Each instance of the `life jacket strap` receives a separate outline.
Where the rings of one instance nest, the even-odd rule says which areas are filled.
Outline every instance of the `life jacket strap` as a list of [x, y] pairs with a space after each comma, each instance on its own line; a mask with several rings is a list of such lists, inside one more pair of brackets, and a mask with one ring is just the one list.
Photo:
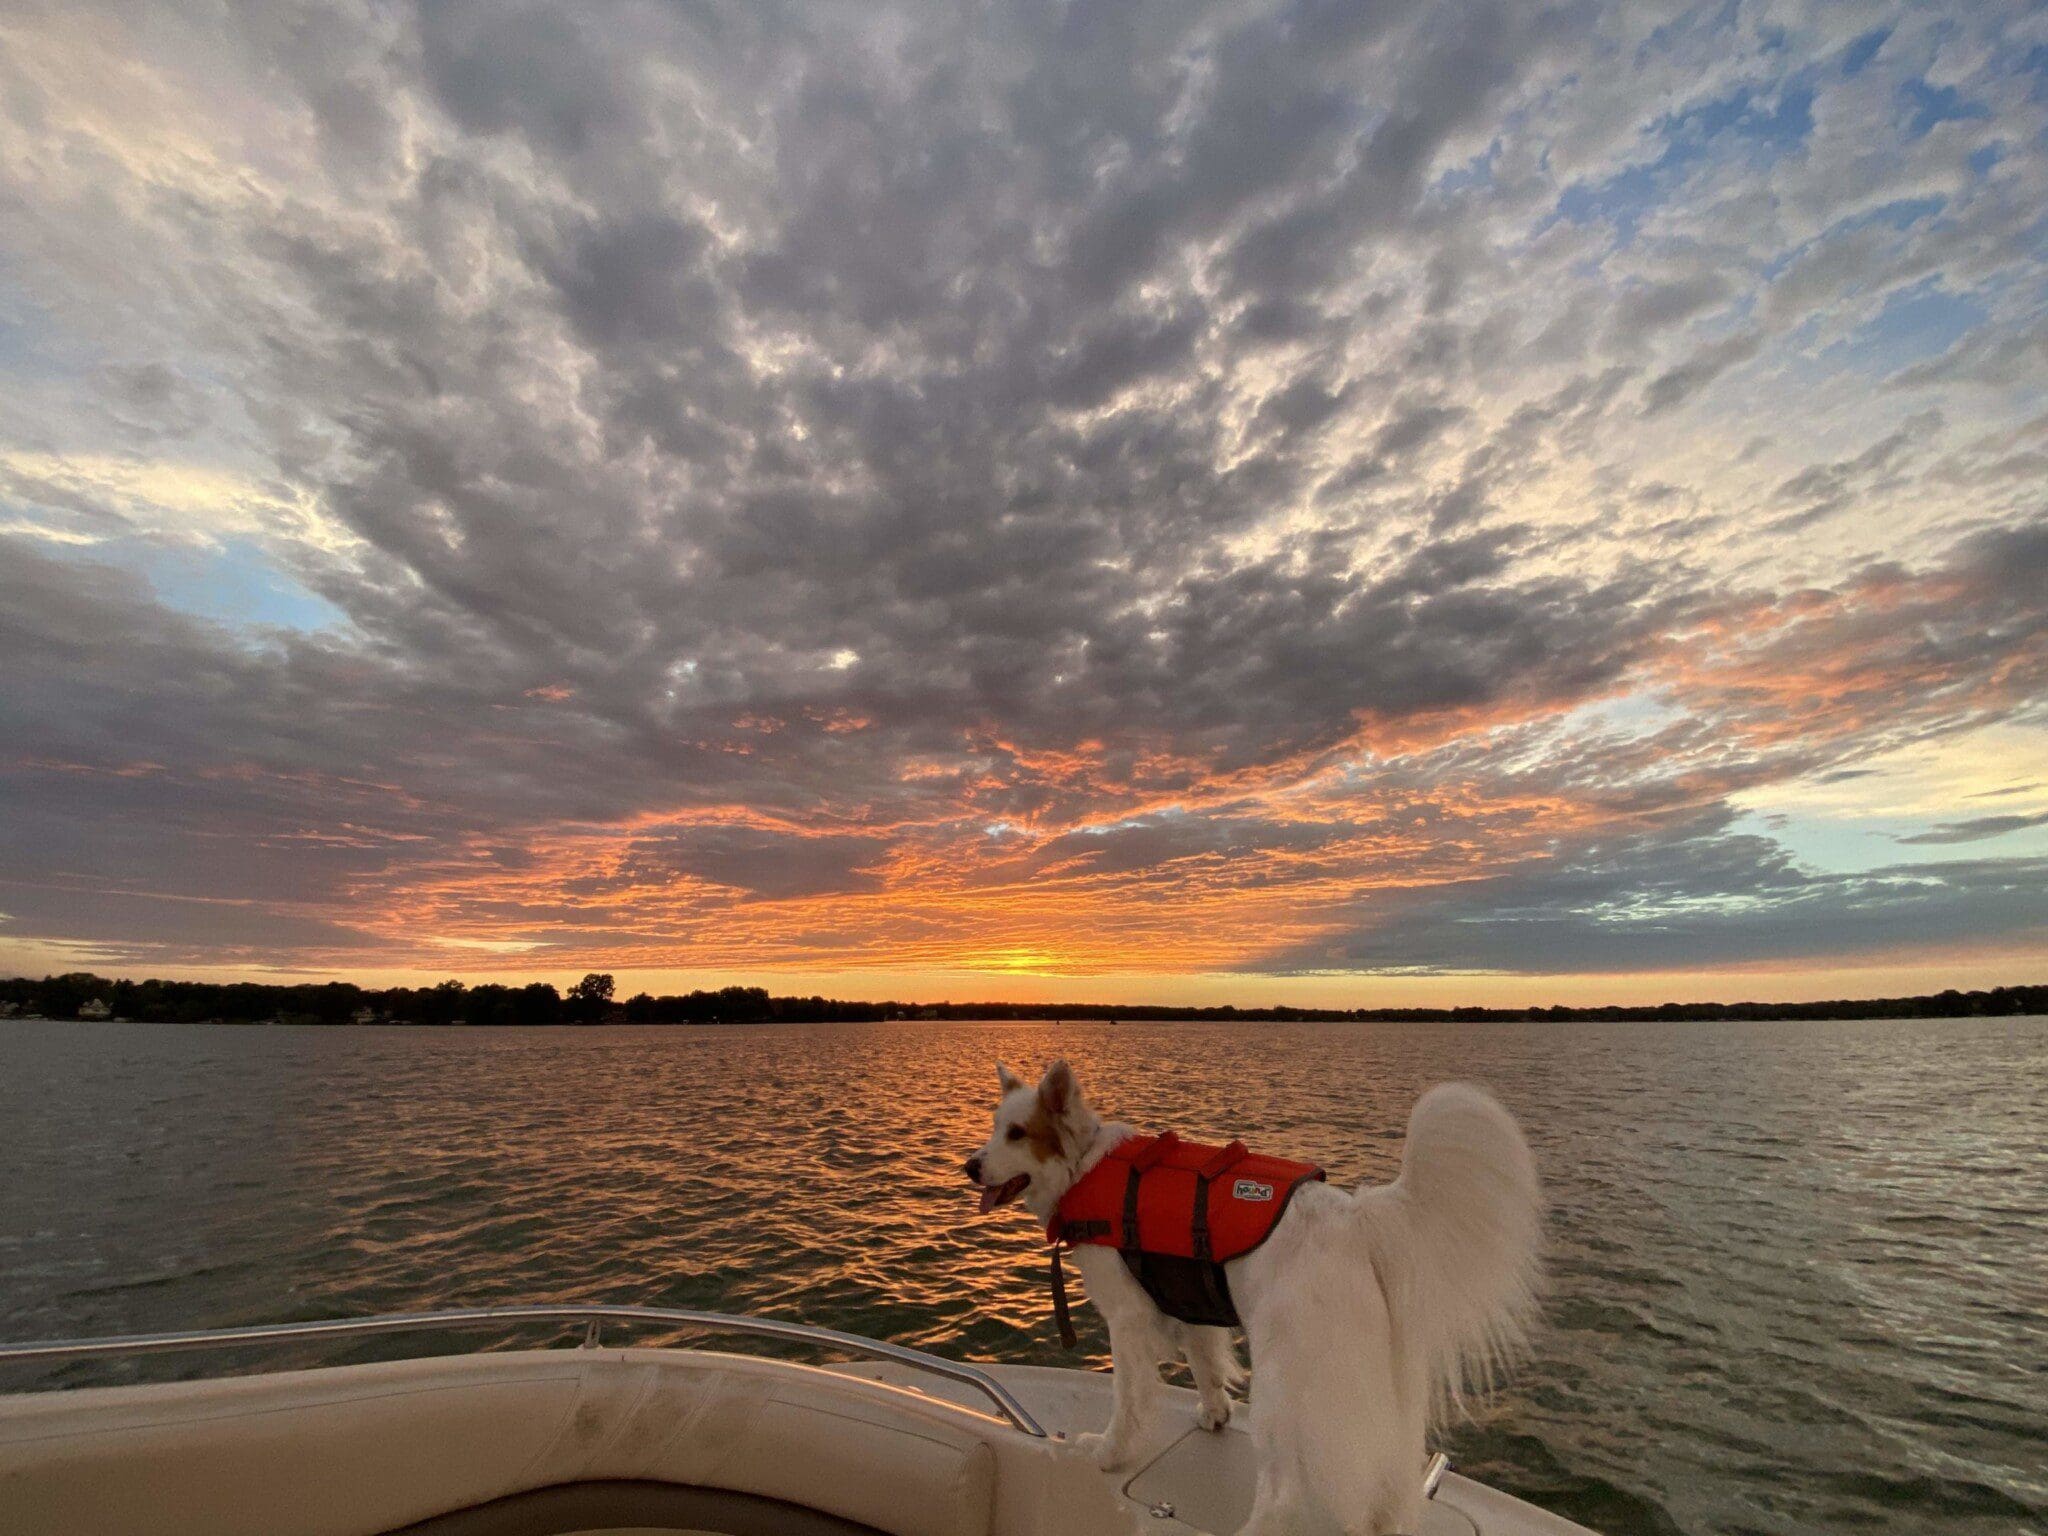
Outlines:
[[1078, 1336], [1072, 1322], [1062, 1263], [1063, 1245], [1056, 1243], [1050, 1247], [1050, 1274], [1054, 1314], [1061, 1345], [1070, 1351], [1078, 1349]]

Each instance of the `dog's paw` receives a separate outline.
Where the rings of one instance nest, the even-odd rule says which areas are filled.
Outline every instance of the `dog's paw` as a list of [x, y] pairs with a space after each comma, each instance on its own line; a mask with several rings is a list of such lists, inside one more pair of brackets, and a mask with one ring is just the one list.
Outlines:
[[1204, 1400], [1198, 1407], [1196, 1421], [1203, 1430], [1213, 1432], [1222, 1430], [1230, 1421], [1232, 1410], [1231, 1400], [1226, 1396], [1219, 1395], [1214, 1402]]
[[1128, 1470], [1133, 1463], [1129, 1448], [1120, 1442], [1113, 1441], [1105, 1434], [1089, 1432], [1075, 1436], [1072, 1443], [1081, 1452], [1088, 1455], [1103, 1473], [1114, 1473]]

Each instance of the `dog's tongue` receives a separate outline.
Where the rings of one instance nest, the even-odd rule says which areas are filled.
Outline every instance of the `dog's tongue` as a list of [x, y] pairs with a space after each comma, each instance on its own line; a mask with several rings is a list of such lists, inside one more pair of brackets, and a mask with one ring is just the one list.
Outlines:
[[984, 1186], [980, 1193], [979, 1214], [986, 1214], [1016, 1195], [1028, 1181], [1026, 1176], [1020, 1175], [998, 1186]]

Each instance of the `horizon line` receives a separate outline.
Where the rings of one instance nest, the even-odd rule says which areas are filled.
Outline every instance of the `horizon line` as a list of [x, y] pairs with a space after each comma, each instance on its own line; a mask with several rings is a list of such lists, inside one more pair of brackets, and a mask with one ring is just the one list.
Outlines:
[[[1658, 1003], [1376, 1004], [1209, 1003], [1117, 1002], [982, 999], [850, 998], [814, 993], [776, 993], [763, 986], [739, 984], [658, 994], [642, 990], [624, 999], [605, 995], [606, 1014], [621, 1014], [641, 999], [651, 1005], [756, 993], [772, 1004], [818, 1005], [824, 1008], [891, 1010], [882, 1021], [914, 1021], [912, 1011], [948, 1010], [954, 1022], [974, 1017], [977, 1009], [996, 1019], [1151, 1016], [1161, 1019], [1295, 1014], [1314, 1019], [1411, 1017], [1420, 1020], [1442, 1015], [1650, 1015], [1667, 1011], [1908, 1007], [1954, 997], [1958, 1002], [2003, 997], [2021, 1001], [2020, 1009], [2000, 1011], [2007, 1017], [2048, 1012], [2048, 982], [2026, 982], [1974, 988], [1951, 987], [1920, 993], [1790, 1000], [1759, 998], [1666, 1000]], [[289, 982], [248, 980], [184, 980], [173, 977], [109, 977], [88, 970], [0, 978], [0, 991], [71, 983], [79, 990], [150, 986], [227, 989], [252, 988], [283, 993], [347, 988], [364, 997], [401, 993], [429, 995], [454, 987], [465, 996], [496, 988], [508, 994], [543, 986], [567, 1003], [576, 992], [539, 978], [521, 982], [486, 981], [472, 986], [455, 977], [427, 985], [374, 986], [339, 978]], [[610, 973], [589, 972], [584, 980], [614, 981]], [[623, 1019], [630, 1024], [668, 1021]]]

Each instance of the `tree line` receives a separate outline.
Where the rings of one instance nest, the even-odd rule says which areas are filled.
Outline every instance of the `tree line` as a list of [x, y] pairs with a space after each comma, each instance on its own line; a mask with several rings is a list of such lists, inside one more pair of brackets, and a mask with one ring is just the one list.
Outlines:
[[2048, 984], [1943, 992], [1910, 997], [1809, 1002], [1669, 1003], [1647, 1006], [1389, 1008], [1179, 1007], [1169, 1005], [852, 1001], [813, 996], [773, 996], [765, 988], [733, 986], [660, 997], [643, 992], [619, 1002], [611, 974], [589, 973], [564, 993], [550, 983], [466, 985], [454, 979], [429, 987], [367, 988], [339, 980], [322, 984], [217, 983], [164, 980], [120, 980], [76, 972], [41, 978], [0, 979], [0, 1017], [111, 1018], [148, 1022], [389, 1023], [424, 1025], [677, 1024], [882, 1021], [899, 1019], [1104, 1021], [1383, 1022], [1639, 1021], [1922, 1018], [2048, 1014]]

